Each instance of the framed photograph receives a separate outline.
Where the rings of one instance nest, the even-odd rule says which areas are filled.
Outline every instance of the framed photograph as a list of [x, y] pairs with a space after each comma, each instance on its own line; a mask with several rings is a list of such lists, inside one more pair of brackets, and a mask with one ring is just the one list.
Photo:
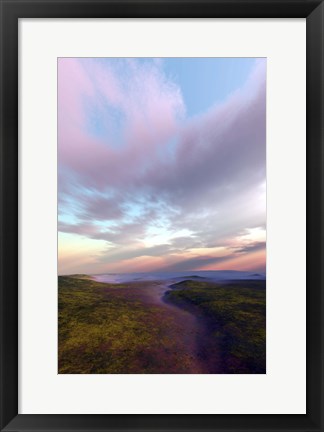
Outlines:
[[323, 106], [323, 25], [324, 9], [322, 1], [192, 2], [43, 1], [39, 2], [1, 0], [1, 431], [136, 430], [212, 430], [323, 431], [323, 242], [322, 238]]

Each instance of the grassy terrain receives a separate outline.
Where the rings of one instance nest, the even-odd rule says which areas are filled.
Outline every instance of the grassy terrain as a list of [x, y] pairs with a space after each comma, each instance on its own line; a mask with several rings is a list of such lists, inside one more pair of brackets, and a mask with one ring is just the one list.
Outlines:
[[205, 321], [207, 330], [206, 338], [201, 341], [201, 355], [205, 357], [211, 373], [219, 371], [213, 363], [217, 351], [221, 351], [222, 373], [265, 373], [266, 365], [266, 298], [265, 281], [242, 281], [224, 285], [198, 281], [184, 281], [172, 286], [172, 290], [167, 292], [165, 296], [166, 301], [190, 310], [199, 316]]
[[84, 275], [75, 275], [70, 277], [64, 276], [58, 278], [59, 322], [59, 338], [58, 343], [59, 365], [59, 373], [82, 374], [97, 373], [186, 373], [190, 368], [190, 358], [176, 338], [181, 336], [176, 323], [165, 308], [147, 304], [141, 296], [141, 288], [136, 289], [132, 286], [97, 283]]
[[[59, 373], [85, 374], [102, 373], [265, 373], [265, 281], [245, 281], [229, 283], [225, 285], [213, 284], [199, 280], [181, 282], [172, 286], [173, 289], [165, 294], [166, 304], [151, 296], [155, 289], [151, 282], [138, 282], [119, 285], [95, 282], [86, 275], [59, 276], [58, 285], [59, 315], [59, 339], [58, 343], [59, 365]], [[198, 317], [197, 323], [192, 314]], [[168, 306], [169, 303], [178, 307]]]

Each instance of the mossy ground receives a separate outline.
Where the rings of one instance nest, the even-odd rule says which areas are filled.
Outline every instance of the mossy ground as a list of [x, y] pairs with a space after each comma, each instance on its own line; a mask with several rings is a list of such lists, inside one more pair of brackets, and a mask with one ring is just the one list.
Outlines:
[[78, 374], [177, 373], [265, 373], [265, 282], [254, 281], [223, 285], [209, 283], [201, 281], [185, 281], [175, 285], [165, 295], [166, 304], [162, 302], [158, 293], [158, 301], [154, 301], [154, 283], [146, 282], [137, 282], [117, 285], [97, 282], [85, 275], [59, 276], [58, 285], [59, 315], [58, 366], [59, 373]]
[[213, 373], [219, 370], [213, 362], [213, 350], [217, 347], [221, 349], [222, 373], [266, 373], [266, 296], [265, 281], [250, 281], [238, 282], [222, 285], [196, 281], [185, 281], [173, 286], [173, 290], [167, 292], [165, 296], [166, 300], [181, 307], [189, 309], [205, 320], [207, 331], [206, 338], [201, 341], [201, 349], [209, 365], [209, 371]]
[[117, 285], [98, 283], [82, 275], [59, 277], [58, 282], [59, 319], [58, 328], [58, 367], [59, 373], [78, 374], [164, 373], [192, 373], [195, 369], [194, 360], [181, 340], [182, 331], [174, 317], [165, 308], [149, 303], [145, 294], [145, 290], [139, 285]]

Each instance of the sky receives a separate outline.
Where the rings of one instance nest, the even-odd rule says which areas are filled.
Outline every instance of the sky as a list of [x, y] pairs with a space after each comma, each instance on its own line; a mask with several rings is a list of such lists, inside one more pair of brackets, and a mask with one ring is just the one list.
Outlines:
[[243, 58], [58, 58], [58, 274], [85, 273], [89, 274], [164, 271], [214, 270], [265, 271], [266, 255], [266, 59]]

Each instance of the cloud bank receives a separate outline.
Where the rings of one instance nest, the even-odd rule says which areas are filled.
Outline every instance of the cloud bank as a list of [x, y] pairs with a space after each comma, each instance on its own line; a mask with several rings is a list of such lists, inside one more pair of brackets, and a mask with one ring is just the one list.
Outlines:
[[[183, 270], [228, 268], [265, 270], [266, 94], [266, 60], [258, 60], [245, 85], [228, 96], [225, 102], [211, 107], [199, 116], [188, 118], [181, 88], [163, 71], [163, 62], [131, 59], [59, 59], [58, 72], [58, 144], [59, 166], [59, 232], [68, 239], [72, 236], [93, 245], [97, 242], [98, 247], [82, 260], [83, 272], [144, 271], [171, 269]], [[79, 267], [66, 259], [63, 241], [59, 256], [60, 273], [80, 271]]]

